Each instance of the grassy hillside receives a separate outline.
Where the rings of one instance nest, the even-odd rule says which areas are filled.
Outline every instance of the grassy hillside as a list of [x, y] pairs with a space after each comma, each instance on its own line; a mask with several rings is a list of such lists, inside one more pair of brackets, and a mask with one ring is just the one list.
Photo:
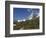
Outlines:
[[21, 28], [26, 29], [38, 29], [39, 27], [39, 16], [38, 18], [34, 18], [30, 20], [28, 20], [24, 22], [17, 22], [13, 23], [17, 25], [15, 27], [14, 25], [14, 30], [17, 30]]

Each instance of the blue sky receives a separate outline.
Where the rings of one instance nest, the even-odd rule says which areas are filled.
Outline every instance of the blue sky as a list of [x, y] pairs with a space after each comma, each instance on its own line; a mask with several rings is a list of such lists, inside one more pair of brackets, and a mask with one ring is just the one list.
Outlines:
[[25, 19], [30, 15], [32, 14], [32, 10], [33, 10], [34, 14], [37, 10], [37, 13], [39, 13], [39, 9], [31, 9], [33, 8], [29, 9], [31, 8], [13, 8], [13, 16], [14, 22], [16, 20], [20, 20]]

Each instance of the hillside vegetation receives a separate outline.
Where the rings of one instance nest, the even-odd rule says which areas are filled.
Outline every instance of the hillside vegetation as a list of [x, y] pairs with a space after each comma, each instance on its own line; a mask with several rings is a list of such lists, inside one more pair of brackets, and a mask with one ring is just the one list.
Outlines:
[[21, 28], [25, 29], [23, 30], [28, 29], [39, 29], [39, 16], [38, 18], [34, 18], [30, 20], [26, 20], [25, 22], [21, 21], [23, 22], [17, 22], [13, 23], [17, 25], [15, 27], [14, 25], [14, 30], [19, 30]]

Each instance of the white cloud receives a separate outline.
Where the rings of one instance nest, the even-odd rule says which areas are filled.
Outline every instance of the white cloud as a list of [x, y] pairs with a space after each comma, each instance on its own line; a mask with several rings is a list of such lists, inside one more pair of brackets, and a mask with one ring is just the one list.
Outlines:
[[32, 13], [26, 18], [29, 20], [31, 20], [33, 16], [33, 12], [31, 12], [32, 10], [33, 9], [28, 9], [26, 10], [30, 13]]
[[33, 10], [31, 9], [27, 9], [28, 12], [31, 12]]
[[21, 22], [21, 20], [18, 20], [18, 22]]
[[33, 13], [28, 16], [28, 20], [31, 20], [33, 16]]
[[24, 21], [26, 21], [26, 19], [21, 20]]
[[23, 20], [18, 20], [18, 22], [26, 21], [26, 19], [21, 19]]
[[28, 12], [30, 12], [30, 9], [27, 9]]

